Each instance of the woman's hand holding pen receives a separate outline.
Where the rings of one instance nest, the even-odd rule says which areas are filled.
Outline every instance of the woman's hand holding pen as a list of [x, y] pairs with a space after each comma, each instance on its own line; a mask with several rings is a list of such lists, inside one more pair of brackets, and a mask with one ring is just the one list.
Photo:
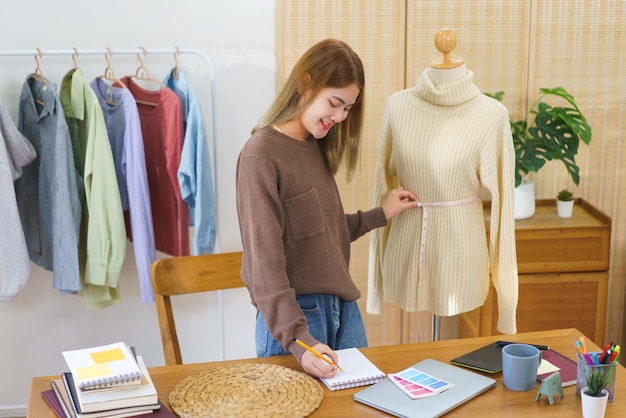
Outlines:
[[328, 346], [322, 343], [318, 343], [311, 347], [312, 348], [323, 355], [327, 356], [334, 364], [331, 364], [319, 358], [313, 353], [311, 351], [305, 350], [302, 355], [300, 363], [305, 372], [314, 376], [324, 378], [329, 378], [335, 376], [338, 370], [338, 358], [335, 352]]
[[404, 190], [404, 189], [401, 185], [399, 188], [391, 190], [386, 195], [382, 205], [387, 220], [389, 220], [405, 210], [417, 207], [418, 198], [414, 194], [409, 191]]

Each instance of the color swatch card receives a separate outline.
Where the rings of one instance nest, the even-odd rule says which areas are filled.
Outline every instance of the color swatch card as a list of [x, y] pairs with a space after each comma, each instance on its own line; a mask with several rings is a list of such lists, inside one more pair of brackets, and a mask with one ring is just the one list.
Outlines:
[[408, 380], [403, 379], [395, 375], [389, 374], [389, 380], [391, 381], [407, 395], [413, 399], [417, 399], [434, 396], [437, 396], [439, 393], [430, 390], [416, 384]]
[[455, 385], [412, 367], [410, 367], [400, 372], [389, 374], [389, 379], [404, 392], [413, 399], [416, 399], [436, 395], [454, 386]]

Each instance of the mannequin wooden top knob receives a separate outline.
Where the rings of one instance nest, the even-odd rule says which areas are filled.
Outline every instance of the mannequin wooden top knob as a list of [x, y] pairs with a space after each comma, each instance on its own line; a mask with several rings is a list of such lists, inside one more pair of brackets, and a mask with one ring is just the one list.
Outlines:
[[442, 52], [443, 56], [442, 58], [434, 60], [431, 64], [433, 67], [442, 69], [455, 68], [464, 64], [464, 60], [460, 57], [452, 55], [450, 53], [456, 48], [456, 36], [452, 30], [448, 28], [443, 28], [435, 34], [434, 41], [436, 47], [438, 51]]

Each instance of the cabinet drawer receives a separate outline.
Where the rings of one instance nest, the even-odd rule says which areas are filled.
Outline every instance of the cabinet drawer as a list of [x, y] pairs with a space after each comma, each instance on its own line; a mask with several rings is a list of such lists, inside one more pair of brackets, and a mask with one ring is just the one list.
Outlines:
[[[535, 274], [525, 274], [519, 275], [519, 298], [517, 310], [517, 332], [523, 332], [568, 328], [576, 328], [593, 339], [596, 344], [604, 344], [604, 334], [608, 277], [608, 272], [593, 272], [589, 273]], [[488, 299], [492, 310], [490, 335], [497, 334], [497, 328], [498, 308], [493, 288]]]
[[518, 269], [518, 273], [582, 272], [587, 271], [604, 271], [609, 269], [610, 231], [605, 228], [555, 228], [551, 229], [520, 230], [516, 231], [516, 249]]
[[[589, 271], [604, 271], [609, 270], [611, 221], [609, 217], [582, 199], [576, 199], [572, 216], [571, 218], [561, 218], [557, 216], [556, 204], [554, 200], [536, 200], [536, 211], [532, 218], [515, 221], [517, 265], [519, 273], [584, 272]], [[488, 240], [490, 213], [489, 202], [486, 202], [484, 211]]]

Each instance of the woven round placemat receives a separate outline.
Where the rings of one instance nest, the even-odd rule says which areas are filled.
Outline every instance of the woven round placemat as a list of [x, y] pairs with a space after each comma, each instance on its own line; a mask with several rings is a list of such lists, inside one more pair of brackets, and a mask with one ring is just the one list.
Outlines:
[[270, 417], [306, 417], [318, 407], [323, 397], [323, 390], [319, 382], [304, 373], [280, 366], [268, 364], [251, 363], [228, 366], [221, 366], [189, 376], [177, 383], [169, 397], [169, 403], [173, 411], [181, 418], [216, 417], [257, 417], [261, 418]]

